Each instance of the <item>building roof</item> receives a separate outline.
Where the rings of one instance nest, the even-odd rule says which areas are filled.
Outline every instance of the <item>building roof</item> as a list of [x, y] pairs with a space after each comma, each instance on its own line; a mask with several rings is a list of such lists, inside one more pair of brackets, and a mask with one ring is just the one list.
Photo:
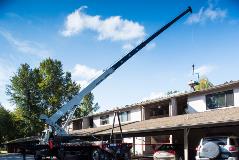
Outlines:
[[[130, 134], [139, 133], [145, 133], [155, 131], [166, 131], [177, 130], [185, 128], [197, 128], [213, 126], [221, 126], [226, 125], [239, 124], [239, 107], [234, 107], [230, 108], [216, 109], [214, 110], [197, 113], [181, 115], [171, 117], [167, 117], [147, 120], [142, 121], [138, 122], [134, 122], [122, 125], [122, 131], [124, 135], [126, 135], [130, 136]], [[105, 126], [94, 128], [85, 129], [72, 131], [71, 135], [72, 134], [80, 136], [89, 136], [93, 135], [97, 136], [109, 135], [111, 132], [111, 125], [107, 125], [109, 126]], [[114, 133], [120, 133], [118, 125], [114, 130]]]
[[[223, 84], [218, 85], [211, 87], [207, 89], [205, 89], [198, 91], [193, 91], [181, 93], [175, 94], [170, 95], [166, 97], [162, 97], [149, 100], [144, 101], [137, 103], [131, 105], [146, 105], [151, 103], [155, 103], [161, 101], [168, 100], [172, 98], [178, 98], [186, 96], [188, 96], [186, 97], [191, 96], [200, 95], [212, 92], [214, 92], [226, 89], [227, 88], [239, 87], [239, 79], [238, 81], [234, 81], [226, 82]], [[131, 106], [130, 104], [129, 106]]]
[[[207, 89], [205, 89], [198, 91], [193, 91], [181, 93], [178, 93], [174, 94], [164, 97], [157, 98], [149, 100], [143, 101], [129, 105], [125, 105], [124, 107], [116, 107], [110, 110], [108, 110], [101, 112], [92, 114], [85, 117], [98, 116], [115, 112], [116, 111], [122, 111], [126, 110], [143, 106], [147, 105], [161, 102], [165, 101], [169, 101], [171, 98], [175, 98], [188, 97], [198, 95], [206, 94], [212, 92], [214, 92], [226, 89], [228, 88], [239, 87], [239, 79], [238, 81], [234, 81], [226, 82], [223, 84], [217, 85]], [[76, 120], [78, 119], [75, 119], [72, 121]], [[82, 118], [77, 118], [80, 119]]]

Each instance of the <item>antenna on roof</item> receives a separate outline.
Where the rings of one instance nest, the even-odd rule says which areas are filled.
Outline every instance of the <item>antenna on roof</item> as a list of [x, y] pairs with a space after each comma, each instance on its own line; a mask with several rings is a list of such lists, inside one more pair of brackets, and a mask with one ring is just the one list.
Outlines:
[[195, 66], [194, 64], [192, 65], [193, 71], [193, 75], [192, 73], [193, 77], [195, 74], [197, 75], [197, 81], [199, 82], [200, 75], [199, 74], [199, 73], [195, 73]]
[[195, 67], [194, 63], [192, 66], [193, 70], [192, 76], [193, 74], [194, 76]]
[[199, 84], [199, 77], [200, 79], [199, 73], [195, 73], [195, 66], [193, 63], [192, 67], [193, 73], [192, 71], [193, 79], [194, 79], [194, 75], [197, 75], [197, 80], [192, 80], [187, 84], [191, 87], [191, 90], [192, 88], [194, 92], [195, 90], [195, 86]]

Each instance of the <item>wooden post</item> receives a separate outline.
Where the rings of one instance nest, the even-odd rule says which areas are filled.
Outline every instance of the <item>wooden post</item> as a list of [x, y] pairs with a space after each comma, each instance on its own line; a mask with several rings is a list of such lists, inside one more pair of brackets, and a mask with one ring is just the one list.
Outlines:
[[184, 128], [184, 160], [188, 160], [188, 137], [190, 129], [188, 128]]
[[169, 116], [176, 116], [178, 114], [177, 111], [177, 103], [176, 98], [171, 98], [171, 101], [169, 103]]
[[133, 137], [133, 155], [135, 156], [136, 155], [135, 144], [135, 137]]
[[171, 145], [172, 143], [173, 145], [173, 135], [170, 135], [169, 140]]

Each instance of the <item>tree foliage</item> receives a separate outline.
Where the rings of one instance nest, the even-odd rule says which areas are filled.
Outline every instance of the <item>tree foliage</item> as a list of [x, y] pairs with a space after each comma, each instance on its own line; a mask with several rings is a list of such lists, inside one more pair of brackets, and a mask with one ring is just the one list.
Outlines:
[[14, 138], [18, 138], [25, 137], [29, 135], [29, 132], [30, 128], [29, 128], [31, 124], [29, 124], [29, 119], [27, 122], [23, 116], [23, 112], [24, 113], [21, 108], [18, 107], [14, 109], [15, 110], [11, 112], [12, 121], [14, 128]]
[[[11, 97], [10, 101], [16, 105], [16, 109], [13, 113], [12, 116], [14, 120], [23, 126], [19, 134], [23, 134], [26, 136], [35, 135], [40, 132], [43, 128], [43, 124], [39, 120], [39, 116], [42, 114], [46, 114], [50, 116], [54, 113], [64, 104], [69, 101], [72, 97], [78, 93], [81, 87], [77, 84], [71, 78], [71, 73], [63, 71], [62, 63], [60, 61], [49, 58], [42, 61], [39, 67], [33, 69], [27, 64], [22, 64], [18, 69], [14, 76], [10, 80], [10, 84], [7, 88], [7, 94]], [[85, 96], [82, 102], [81, 107], [78, 108], [75, 115], [77, 117], [84, 116], [98, 108], [97, 106], [93, 106], [93, 101], [94, 97], [92, 93], [88, 94], [90, 95]]]
[[202, 78], [201, 80], [200, 78], [198, 85], [195, 86], [195, 90], [198, 91], [205, 89], [207, 89], [214, 86], [213, 85], [208, 79], [209, 78]]
[[14, 129], [11, 116], [10, 112], [8, 111], [0, 104], [0, 145], [3, 141], [4, 142], [13, 138], [14, 137], [14, 133], [12, 132], [14, 132], [13, 128]]
[[99, 107], [98, 103], [97, 103], [93, 105], [94, 96], [91, 92], [90, 94], [86, 95], [83, 100], [80, 106], [76, 111], [74, 115], [76, 116], [74, 117], [82, 117], [86, 116], [90, 113], [92, 113], [97, 110], [99, 109]]
[[39, 132], [42, 128], [38, 118], [39, 118], [40, 114], [42, 113], [43, 109], [41, 105], [41, 95], [39, 89], [38, 84], [40, 81], [39, 69], [31, 69], [29, 65], [27, 64], [22, 64], [15, 75], [10, 79], [11, 83], [12, 84], [7, 87], [7, 92], [11, 97], [11, 101], [20, 109], [22, 117], [24, 118], [26, 126], [25, 125], [26, 130], [25, 134], [28, 135], [33, 135]]
[[44, 108], [47, 113], [45, 114], [51, 115], [59, 109], [61, 105], [70, 100], [73, 96], [77, 94], [80, 89], [80, 85], [77, 85], [71, 78], [71, 73], [68, 72], [64, 73], [63, 71], [61, 62], [59, 61], [48, 58], [49, 59], [47, 59], [40, 63], [39, 72], [40, 70], [41, 80], [39, 84], [39, 88], [42, 94], [42, 101]]

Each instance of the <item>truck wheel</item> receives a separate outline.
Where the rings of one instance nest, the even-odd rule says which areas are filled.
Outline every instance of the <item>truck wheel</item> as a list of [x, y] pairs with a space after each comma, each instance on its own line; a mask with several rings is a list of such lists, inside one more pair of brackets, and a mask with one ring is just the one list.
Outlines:
[[184, 160], [182, 156], [179, 156], [179, 158], [178, 156], [176, 160]]
[[65, 158], [65, 152], [63, 151], [58, 151], [57, 158], [57, 159], [62, 160], [66, 159]]
[[39, 152], [36, 152], [34, 155], [34, 159], [37, 160], [42, 160], [42, 157]]
[[200, 148], [200, 155], [206, 158], [213, 159], [217, 158], [220, 153], [220, 149], [218, 145], [212, 142], [209, 142], [205, 144]]
[[131, 159], [131, 153], [129, 152], [130, 153], [125, 153], [124, 156], [124, 160], [128, 160]]
[[100, 160], [100, 151], [97, 149], [93, 151], [92, 154], [92, 160]]

